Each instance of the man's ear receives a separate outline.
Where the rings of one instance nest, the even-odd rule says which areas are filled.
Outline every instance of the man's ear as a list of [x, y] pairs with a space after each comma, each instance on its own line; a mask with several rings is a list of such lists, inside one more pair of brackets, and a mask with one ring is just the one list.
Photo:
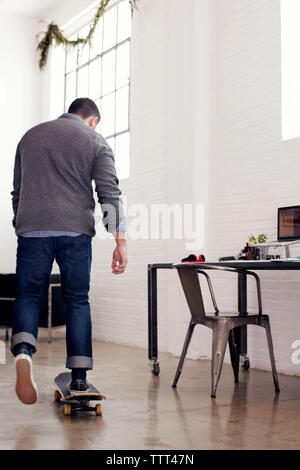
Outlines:
[[89, 117], [84, 120], [87, 126], [91, 128], [91, 129], [95, 129], [95, 128], [99, 121], [97, 117]]
[[89, 118], [88, 119], [88, 125], [90, 128], [94, 128], [94, 119], [95, 118], [91, 117]]
[[99, 120], [96, 116], [94, 119], [94, 127], [95, 127], [99, 124]]
[[87, 126], [91, 128], [94, 128], [94, 119], [93, 117], [89, 117], [84, 120]]

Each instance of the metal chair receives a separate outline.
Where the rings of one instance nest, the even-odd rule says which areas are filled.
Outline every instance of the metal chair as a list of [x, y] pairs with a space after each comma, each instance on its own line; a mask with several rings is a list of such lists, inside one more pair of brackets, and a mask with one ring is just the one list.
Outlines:
[[[194, 329], [197, 324], [201, 324], [212, 329], [213, 336], [212, 347], [212, 352], [211, 375], [212, 380], [211, 387], [211, 397], [215, 399], [217, 387], [220, 377], [224, 359], [227, 343], [229, 343], [231, 362], [234, 374], [235, 382], [238, 382], [239, 374], [239, 344], [237, 328], [246, 325], [256, 325], [265, 328], [267, 339], [274, 383], [276, 392], [280, 392], [273, 350], [273, 346], [269, 319], [268, 315], [262, 314], [261, 290], [259, 277], [255, 272], [220, 266], [214, 266], [205, 263], [205, 269], [210, 269], [234, 272], [237, 273], [241, 272], [252, 276], [256, 279], [259, 311], [258, 315], [238, 316], [238, 312], [226, 312], [226, 314], [220, 316], [210, 278], [206, 272], [199, 269], [199, 263], [178, 263], [173, 265], [177, 270], [192, 317], [188, 328], [180, 360], [172, 387], [176, 388], [177, 383], [180, 376], [187, 351]], [[215, 312], [208, 317], [205, 311], [199, 279], [198, 273], [206, 277]]]

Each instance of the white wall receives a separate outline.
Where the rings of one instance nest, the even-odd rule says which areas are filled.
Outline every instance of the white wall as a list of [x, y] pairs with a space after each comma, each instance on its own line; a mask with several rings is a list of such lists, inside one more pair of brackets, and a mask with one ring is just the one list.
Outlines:
[[[132, 178], [123, 186], [130, 202], [202, 202], [206, 204], [207, 224], [206, 241], [202, 250], [210, 261], [216, 261], [219, 256], [239, 253], [250, 233], [266, 232], [270, 238], [276, 238], [276, 210], [280, 205], [298, 204], [298, 181], [300, 169], [298, 157], [299, 140], [281, 142], [280, 2], [265, 0], [227, 1], [226, 5], [216, 1], [189, 1], [189, 8], [183, 9], [180, 1], [162, 2], [145, 0], [140, 2], [140, 10], [134, 17], [132, 43], [132, 104], [131, 117], [132, 139]], [[93, 299], [100, 316], [95, 329], [98, 338], [144, 346], [147, 339], [146, 262], [175, 261], [184, 256], [185, 244], [179, 241], [162, 242], [129, 242], [130, 263], [127, 276], [118, 280], [106, 278], [104, 289], [95, 285], [103, 277], [110, 258], [110, 251], [103, 253], [103, 246], [96, 242], [94, 270]], [[278, 371], [299, 375], [299, 367], [291, 363], [292, 341], [300, 338], [298, 273], [293, 272], [261, 272], [264, 310], [271, 316]], [[189, 317], [175, 272], [159, 272], [159, 348], [179, 355]], [[226, 311], [237, 308], [237, 282], [235, 277], [214, 273], [213, 277], [220, 306]], [[253, 327], [249, 331], [249, 350], [252, 366], [270, 369], [264, 331]], [[196, 332], [188, 357], [210, 357], [211, 340], [209, 331], [201, 327]], [[249, 280], [249, 312], [255, 312], [256, 301], [254, 284]], [[298, 248], [292, 248], [292, 254], [299, 254]], [[209, 301], [205, 288], [205, 300]]]
[[[167, 26], [167, 2], [153, 1], [141, 1], [133, 19], [133, 25], [131, 51], [131, 150], [130, 179], [121, 183], [121, 187], [128, 199], [128, 206], [135, 203], [144, 203], [148, 209], [151, 203], [167, 202], [168, 187], [167, 183], [168, 173], [167, 159], [168, 137], [167, 123], [168, 115], [168, 80], [166, 64], [168, 59]], [[114, 243], [110, 241], [102, 241], [94, 238], [94, 250], [93, 277], [91, 300], [94, 307], [94, 334], [98, 338], [110, 341], [146, 347], [147, 341], [147, 300], [146, 296], [147, 276], [147, 263], [168, 260], [168, 245], [166, 241], [156, 240], [129, 240], [128, 247], [129, 261], [128, 270], [125, 276], [114, 276], [110, 273], [111, 255]], [[159, 318], [159, 341], [162, 349], [167, 351], [167, 313], [166, 276], [160, 276], [161, 281], [159, 290], [161, 314]]]
[[36, 20], [2, 13], [0, 19], [0, 54], [1, 58], [0, 69], [0, 104], [1, 108], [0, 121], [1, 130], [0, 149], [1, 158], [0, 163], [1, 184], [0, 191], [0, 217], [1, 221], [0, 246], [1, 272], [14, 272], [16, 260], [15, 256], [16, 244], [16, 238], [12, 222], [13, 215], [10, 192], [13, 188], [13, 168], [16, 148], [19, 140], [27, 129], [38, 123], [40, 119], [40, 79], [38, 67], [38, 57], [35, 50], [36, 46], [35, 38], [40, 26]]
[[[189, 7], [183, 10], [181, 0], [160, 1], [156, 0], [140, 0], [139, 11], [134, 13], [131, 49], [131, 178], [120, 184], [127, 197], [128, 207], [140, 202], [150, 210], [151, 204], [207, 202], [207, 163], [209, 126], [209, 93], [209, 68], [207, 64], [210, 32], [207, 21], [209, 3], [189, 0]], [[113, 242], [95, 239], [91, 301], [94, 308], [94, 333], [96, 338], [143, 347], [147, 347], [147, 263], [168, 262], [181, 258], [185, 253], [185, 240], [128, 240], [129, 262], [127, 275], [116, 278], [110, 274], [109, 267]], [[177, 353], [182, 345], [184, 331], [189, 317], [177, 278], [177, 273], [159, 271], [159, 302], [158, 333], [159, 350]], [[197, 331], [191, 353], [199, 352]], [[202, 172], [203, 184], [199, 185], [195, 170]]]
[[[267, 233], [270, 239], [276, 239], [276, 216], [278, 207], [299, 204], [300, 153], [300, 139], [281, 142], [281, 75], [280, 0], [241, 0], [227, 0], [225, 4], [213, 0], [213, 91], [212, 154], [210, 172], [209, 247], [210, 259], [215, 259], [220, 255], [230, 255], [239, 251], [250, 234]], [[263, 307], [266, 313], [270, 314], [276, 358], [279, 371], [300, 375], [300, 367], [291, 363], [291, 343], [300, 337], [300, 275], [296, 272], [260, 272], [263, 292]], [[270, 369], [264, 330], [252, 327], [249, 337], [249, 351], [253, 365], [265, 369]], [[237, 305], [230, 300], [235, 289], [231, 288], [229, 282], [223, 283], [224, 277], [218, 276], [217, 293], [225, 308], [229, 309]], [[255, 312], [256, 302], [253, 281], [249, 281], [250, 298], [248, 311]], [[300, 255], [300, 247], [293, 247], [291, 255]]]

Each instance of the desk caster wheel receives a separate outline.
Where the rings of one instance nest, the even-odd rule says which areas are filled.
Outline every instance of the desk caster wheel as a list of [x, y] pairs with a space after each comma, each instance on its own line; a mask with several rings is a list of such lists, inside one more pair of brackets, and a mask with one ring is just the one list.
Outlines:
[[249, 358], [245, 358], [242, 364], [242, 368], [245, 370], [249, 370], [250, 368], [250, 362]]
[[160, 367], [158, 362], [153, 362], [152, 365], [152, 373], [154, 376], [158, 376], [160, 372]]

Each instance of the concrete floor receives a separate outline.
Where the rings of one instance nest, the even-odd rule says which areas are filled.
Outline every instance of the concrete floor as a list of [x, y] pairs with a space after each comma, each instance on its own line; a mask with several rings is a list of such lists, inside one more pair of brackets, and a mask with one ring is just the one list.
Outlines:
[[61, 332], [54, 332], [54, 342], [49, 346], [44, 336], [40, 338], [38, 352], [35, 356], [35, 377], [39, 387], [39, 400], [35, 406], [23, 406], [16, 398], [14, 392], [14, 374], [13, 359], [7, 349], [7, 365], [0, 365], [1, 400], [0, 405], [0, 449], [107, 449], [157, 449], [175, 450], [208, 449], [300, 449], [300, 377], [280, 376], [281, 393], [278, 398], [274, 395], [271, 373], [255, 370], [241, 371], [240, 384], [234, 385], [231, 367], [225, 363], [216, 400], [210, 399], [210, 362], [186, 360], [182, 375], [176, 392], [171, 387], [178, 359], [167, 354], [160, 354], [161, 375], [157, 377], [152, 376], [148, 363], [146, 350], [100, 342], [94, 343], [95, 370], [89, 373], [89, 379], [109, 398], [103, 402], [104, 414], [101, 418], [87, 412], [70, 417], [64, 417], [62, 406], [53, 400], [53, 377], [64, 369], [65, 347]]

